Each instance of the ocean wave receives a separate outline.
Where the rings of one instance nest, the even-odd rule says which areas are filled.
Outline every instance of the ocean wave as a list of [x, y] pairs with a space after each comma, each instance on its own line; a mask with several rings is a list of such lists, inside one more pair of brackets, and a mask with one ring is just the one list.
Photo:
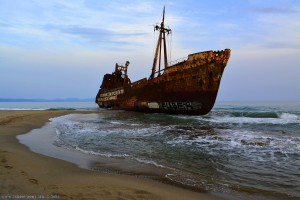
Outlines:
[[268, 112], [261, 111], [257, 112], [231, 111], [220, 110], [216, 110], [204, 116], [189, 116], [181, 115], [173, 116], [174, 120], [170, 123], [182, 124], [184, 125], [189, 124], [193, 125], [202, 124], [202, 125], [214, 123], [217, 124], [229, 124], [227, 125], [234, 124], [274, 124], [282, 125], [289, 124], [296, 124], [300, 125], [300, 114], [298, 113], [278, 112], [280, 111]]
[[239, 153], [243, 154], [248, 153], [253, 150], [253, 151], [262, 153], [256, 157], [265, 156], [262, 154], [272, 154], [275, 152], [281, 152], [287, 156], [287, 154], [291, 154], [298, 153], [300, 149], [300, 138], [295, 136], [283, 135], [276, 134], [272, 133], [268, 134], [258, 131], [240, 130], [232, 130], [228, 129], [226, 130], [216, 130], [216, 134], [212, 135], [199, 135], [193, 138], [181, 136], [176, 137], [171, 140], [165, 143], [172, 146], [189, 146], [192, 148], [201, 148], [202, 150], [206, 150], [210, 153], [217, 153], [217, 154], [221, 151], [229, 151], [233, 153], [238, 155]]
[[139, 158], [135, 158], [133, 159], [139, 162], [144, 164], [153, 165], [157, 167], [164, 168], [168, 169], [175, 170], [174, 168], [168, 167], [161, 164], [159, 164], [156, 162], [152, 160], [147, 160]]
[[235, 117], [240, 117], [257, 118], [279, 118], [278, 114], [275, 112], [232, 112], [229, 114]]
[[134, 126], [139, 126], [142, 124], [133, 123], [129, 123], [125, 121], [110, 121], [109, 123], [117, 125], [121, 125]]
[[143, 164], [152, 165], [157, 167], [169, 169], [174, 170], [174, 169], [163, 165], [156, 162], [152, 160], [148, 160], [140, 158], [133, 158], [129, 155], [125, 153], [124, 154], [120, 154], [104, 153], [96, 152], [92, 150], [86, 150], [81, 148], [77, 146], [76, 145], [75, 149], [85, 154], [93, 155], [98, 156], [106, 157], [111, 158], [129, 158]]
[[61, 107], [62, 108], [49, 108], [44, 110], [79, 110], [75, 108], [71, 108], [65, 107], [65, 108]]
[[215, 114], [210, 116], [212, 117], [204, 118], [198, 118], [201, 120], [217, 123], [232, 123], [241, 124], [245, 123], [250, 124], [300, 124], [300, 118], [298, 115], [290, 113], [277, 113], [273, 112], [269, 113], [261, 113], [257, 112], [253, 113], [239, 113], [233, 112], [235, 113], [219, 114]]
[[102, 153], [96, 152], [92, 150], [85, 150], [77, 146], [76, 145], [75, 149], [85, 154], [100, 156], [112, 158], [122, 158], [129, 157], [129, 155], [127, 154], [118, 154], [106, 153]]
[[[166, 173], [165, 177], [171, 181], [194, 187], [201, 188], [211, 191], [223, 191], [236, 185], [240, 182], [241, 188], [261, 181], [263, 185], [270, 183], [274, 177], [284, 174], [290, 176], [273, 183], [280, 185], [282, 180], [286, 182], [292, 180], [296, 184], [300, 183], [295, 176], [300, 166], [297, 161], [299, 160], [300, 145], [299, 130], [300, 120], [298, 111], [282, 110], [270, 110], [266, 111], [254, 110], [231, 110], [216, 110], [205, 116], [197, 116], [135, 113], [131, 112], [113, 112], [90, 115], [70, 115], [53, 119], [59, 129], [58, 138], [63, 139], [66, 143], [62, 143], [62, 147], [69, 147], [84, 154], [111, 158], [122, 159], [144, 166], [157, 167]], [[273, 173], [273, 177], [266, 175], [265, 171]], [[254, 175], [252, 179], [247, 177]]]
[[292, 120], [299, 120], [300, 117], [298, 115], [289, 113], [281, 113], [279, 116], [279, 118], [283, 119]]

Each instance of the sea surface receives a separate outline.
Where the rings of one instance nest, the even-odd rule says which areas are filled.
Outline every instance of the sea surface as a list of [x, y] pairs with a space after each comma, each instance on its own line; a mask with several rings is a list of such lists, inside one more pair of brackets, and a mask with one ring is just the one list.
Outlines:
[[93, 102], [0, 102], [0, 110], [97, 110], [98, 108], [97, 104]]
[[[208, 192], [229, 199], [300, 199], [300, 102], [217, 102], [214, 108], [207, 116], [197, 116], [158, 114], [142, 113], [110, 110], [106, 111], [96, 110], [91, 114], [74, 114], [53, 118], [49, 126], [55, 130], [52, 140], [44, 141], [56, 148], [79, 153], [80, 157], [89, 158], [90, 162], [87, 168], [111, 173], [115, 173], [144, 176], [191, 189]], [[86, 109], [93, 110], [88, 103]], [[26, 143], [22, 138], [18, 137], [22, 143]], [[44, 134], [42, 130], [36, 134]], [[33, 144], [26, 144], [33, 148]], [[85, 106], [79, 106], [81, 110]]]

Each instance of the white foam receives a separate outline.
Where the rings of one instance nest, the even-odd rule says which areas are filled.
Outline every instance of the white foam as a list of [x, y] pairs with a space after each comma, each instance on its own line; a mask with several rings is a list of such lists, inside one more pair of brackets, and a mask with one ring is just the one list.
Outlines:
[[283, 119], [298, 120], [299, 118], [300, 117], [295, 114], [285, 113], [283, 113], [278, 116], [282, 119]]
[[140, 126], [141, 124], [134, 123], [128, 122], [115, 121], [111, 121], [108, 123], [113, 124], [119, 125], [134, 126]]
[[284, 113], [280, 115], [279, 118], [260, 118], [242, 117], [222, 116], [223, 117], [215, 116], [211, 118], [203, 118], [200, 120], [208, 121], [216, 123], [224, 123], [243, 124], [280, 124], [299, 123], [300, 125], [300, 120], [298, 116], [293, 114]]
[[156, 162], [152, 160], [146, 160], [138, 158], [134, 158], [134, 160], [138, 161], [138, 162], [150, 165], [153, 165], [157, 167], [169, 169], [174, 170], [173, 168], [167, 167], [163, 165], [159, 164]]
[[127, 154], [119, 154], [103, 153], [95, 152], [91, 150], [85, 150], [76, 146], [75, 149], [85, 154], [88, 154], [93, 155], [106, 157], [113, 158], [120, 158], [129, 157], [129, 155]]
[[[210, 154], [219, 153], [219, 151], [228, 150], [234, 152], [234, 154], [249, 154], [250, 157], [257, 157], [254, 159], [266, 159], [261, 157], [263, 157], [270, 153], [275, 152], [280, 152], [288, 158], [288, 154], [298, 153], [300, 148], [300, 137], [293, 137], [289, 135], [284, 135], [272, 133], [268, 134], [263, 132], [258, 131], [242, 130], [229, 130], [231, 129], [223, 130], [222, 129], [218, 130], [216, 128], [214, 135], [202, 135], [192, 138], [179, 136], [170, 141], [166, 142], [166, 144], [174, 146], [178, 145], [195, 146], [207, 151]], [[258, 152], [262, 153], [260, 156]], [[253, 156], [251, 152], [254, 152]]]
[[111, 124], [126, 125], [128, 124], [123, 122], [117, 121], [110, 121]]

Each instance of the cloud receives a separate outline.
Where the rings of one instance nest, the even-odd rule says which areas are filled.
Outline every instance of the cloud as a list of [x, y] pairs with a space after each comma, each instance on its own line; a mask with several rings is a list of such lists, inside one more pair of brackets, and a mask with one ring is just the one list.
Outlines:
[[288, 49], [295, 49], [300, 50], [300, 42], [299, 44], [287, 41], [285, 42], [272, 42], [264, 44], [263, 47], [270, 48]]
[[104, 46], [110, 49], [122, 49], [132, 47], [142, 46], [144, 43], [136, 38], [141, 38], [147, 37], [148, 33], [146, 32], [131, 30], [126, 31], [122, 30], [121, 31], [106, 29], [108, 28], [100, 28], [86, 27], [78, 25], [46, 25], [41, 28], [46, 32], [52, 32], [61, 37], [68, 38], [72, 44], [76, 43], [80, 45], [87, 46], [91, 48], [99, 46]]
[[290, 7], [286, 8], [282, 7], [255, 7], [248, 9], [253, 12], [267, 14], [296, 14], [300, 13], [300, 9], [298, 8]]
[[292, 17], [288, 14], [283, 15], [266, 15], [258, 16], [256, 20], [259, 30], [256, 32], [260, 34], [261, 39], [258, 44], [259, 44], [263, 47], [270, 48], [282, 48], [283, 50], [288, 48], [293, 49], [300, 49], [300, 15], [295, 15]]
[[153, 7], [153, 3], [144, 1], [139, 1], [135, 2], [131, 2], [130, 4], [126, 4], [122, 6], [119, 6], [120, 9], [125, 11], [140, 12], [144, 13], [147, 12], [147, 13], [152, 11], [150, 10], [152, 10], [154, 6]]
[[115, 37], [116, 38], [123, 38], [137, 36], [145, 35], [148, 34], [144, 32], [126, 33], [117, 33], [113, 31], [107, 29], [99, 28], [94, 28], [75, 26], [70, 26], [59, 29], [61, 32], [73, 35], [76, 35], [86, 39], [90, 41], [98, 41], [100, 38], [100, 41], [113, 41]]
[[23, 2], [24, 10], [19, 6], [12, 7], [12, 3], [6, 5], [12, 8], [13, 17], [6, 13], [4, 8], [0, 8], [0, 28], [2, 32], [2, 38], [0, 38], [0, 43], [13, 45], [26, 48], [26, 44], [30, 48], [34, 47], [38, 48], [42, 46], [50, 48], [59, 48], [59, 44], [64, 44], [62, 48], [77, 45], [94, 49], [98, 49], [102, 47], [109, 49], [117, 49], [122, 50], [127, 48], [144, 46], [150, 44], [148, 37], [152, 38], [150, 34], [152, 29], [146, 30], [146, 26], [150, 23], [149, 11], [150, 13], [153, 9], [154, 2], [142, 2], [138, 1], [134, 2], [116, 1], [95, 1], [91, 0], [85, 1], [60, 1], [54, 0], [49, 2], [32, 0], [31, 2]]
[[12, 25], [8, 23], [4, 22], [1, 22], [0, 20], [0, 28], [3, 28], [12, 27]]
[[121, 12], [122, 13], [126, 12], [127, 13], [134, 12], [136, 15], [136, 12], [143, 13], [148, 13], [152, 11], [155, 7], [155, 2], [151, 1], [141, 1], [137, 0], [127, 1], [120, 0], [114, 1], [109, 1], [87, 0], [88, 1], [84, 1], [84, 4], [87, 8], [95, 10], [102, 12], [112, 12], [109, 14], [117, 14]]

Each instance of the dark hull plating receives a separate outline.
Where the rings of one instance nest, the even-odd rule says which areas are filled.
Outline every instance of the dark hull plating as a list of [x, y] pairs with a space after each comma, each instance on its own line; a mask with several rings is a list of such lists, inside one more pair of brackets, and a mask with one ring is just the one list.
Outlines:
[[[117, 79], [113, 80], [113, 76], [107, 80], [104, 79], [96, 97], [96, 102], [100, 108], [107, 108], [146, 112], [155, 112], [179, 114], [205, 115], [211, 110], [215, 102], [219, 88], [220, 83], [223, 72], [230, 56], [230, 49], [226, 49], [222, 51], [210, 51], [197, 53], [189, 55], [187, 59], [183, 61], [168, 67], [161, 71], [156, 72], [156, 76], [148, 79], [145, 78], [133, 83], [128, 83], [121, 85], [117, 83]], [[104, 87], [109, 80], [111, 87]]]

